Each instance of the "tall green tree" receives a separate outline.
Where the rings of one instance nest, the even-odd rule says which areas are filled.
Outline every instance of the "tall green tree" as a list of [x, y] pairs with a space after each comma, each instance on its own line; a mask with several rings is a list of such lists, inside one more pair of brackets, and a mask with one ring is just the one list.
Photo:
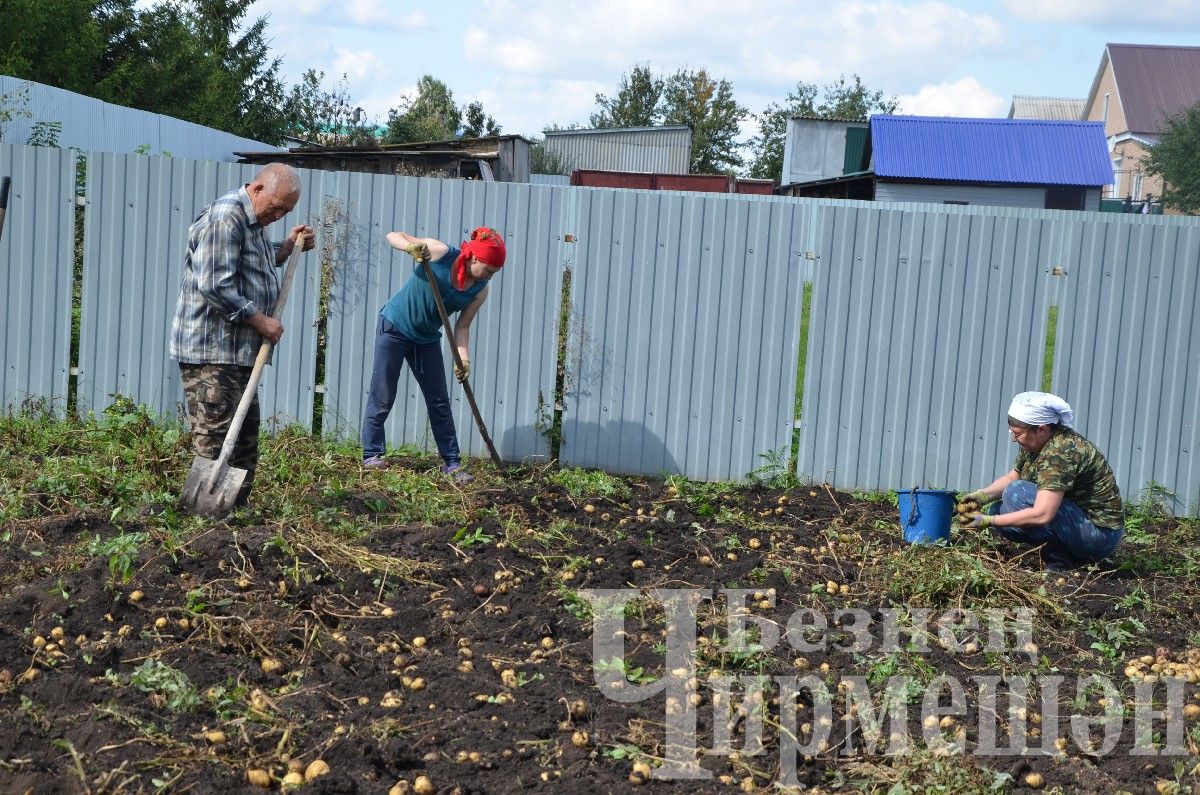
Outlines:
[[867, 88], [855, 73], [848, 80], [844, 75], [820, 88], [814, 83], [798, 82], [793, 90], [788, 93], [783, 104], [770, 103], [762, 113], [756, 115], [760, 132], [748, 142], [752, 153], [750, 175], [757, 178], [781, 180], [788, 118], [798, 115], [823, 117], [865, 121], [872, 113], [893, 113], [899, 105], [896, 96], [888, 97], [881, 91]]
[[1200, 102], [1169, 117], [1157, 143], [1151, 147], [1144, 162], [1147, 172], [1160, 177], [1164, 182], [1161, 198], [1163, 205], [1187, 214], [1200, 213], [1200, 155]]
[[719, 173], [730, 172], [742, 164], [736, 140], [741, 120], [748, 111], [734, 100], [732, 86], [726, 79], [716, 80], [710, 77], [705, 69], [695, 71], [679, 70], [665, 81], [663, 93], [664, 124], [684, 124], [692, 128], [691, 173]]
[[384, 143], [405, 143], [451, 139], [456, 136], [462, 121], [462, 113], [454, 102], [452, 92], [444, 82], [429, 75], [424, 75], [418, 80], [416, 97], [404, 107], [390, 110]]
[[607, 128], [653, 126], [660, 123], [664, 114], [663, 102], [664, 88], [664, 79], [652, 73], [646, 63], [634, 66], [629, 72], [623, 73], [616, 95], [611, 98], [603, 94], [595, 94], [595, 100], [600, 109], [589, 117], [593, 128]]
[[190, 0], [188, 23], [205, 55], [208, 72], [203, 88], [193, 106], [196, 117], [209, 119], [205, 124], [245, 136], [274, 143], [279, 141], [286, 124], [284, 109], [285, 89], [279, 75], [281, 59], [271, 57], [266, 36], [267, 17], [261, 17], [245, 25], [248, 4], [241, 0]]
[[292, 86], [285, 104], [285, 112], [289, 134], [307, 141], [328, 146], [358, 146], [376, 143], [376, 123], [361, 106], [355, 105], [350, 97], [346, 74], [330, 89], [324, 89], [325, 72], [309, 69], [303, 75], [299, 84]]
[[495, 136], [501, 134], [501, 129], [492, 116], [486, 114], [481, 101], [473, 101], [462, 110], [462, 133], [463, 137], [475, 138], [489, 136]]
[[278, 74], [280, 60], [270, 55], [266, 33], [267, 19], [246, 20], [246, 4], [237, 0], [166, 0], [141, 8], [134, 0], [0, 0], [0, 72], [60, 87], [119, 104], [168, 115], [272, 143], [280, 141], [285, 129], [283, 110], [284, 88]]
[[0, 74], [39, 82], [83, 93], [89, 93], [108, 44], [98, 16], [100, 4], [93, 0], [0, 0]]

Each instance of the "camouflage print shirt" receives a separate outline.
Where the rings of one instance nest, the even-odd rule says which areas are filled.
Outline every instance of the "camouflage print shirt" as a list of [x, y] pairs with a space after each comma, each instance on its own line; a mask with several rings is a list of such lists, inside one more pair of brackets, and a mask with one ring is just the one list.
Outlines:
[[1113, 471], [1104, 457], [1094, 445], [1074, 430], [1061, 426], [1054, 429], [1049, 439], [1039, 452], [1034, 453], [1021, 449], [1017, 456], [1014, 468], [1020, 479], [1031, 482], [1040, 490], [1063, 492], [1064, 498], [1077, 504], [1092, 523], [1099, 527], [1118, 528], [1124, 524], [1122, 501]]

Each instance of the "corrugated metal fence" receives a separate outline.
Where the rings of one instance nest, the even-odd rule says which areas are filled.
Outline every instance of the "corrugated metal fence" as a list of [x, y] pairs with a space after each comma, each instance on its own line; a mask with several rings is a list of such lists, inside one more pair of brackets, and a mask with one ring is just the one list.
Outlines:
[[[256, 167], [180, 159], [92, 153], [88, 158], [77, 398], [80, 410], [105, 408], [115, 393], [131, 396], [162, 414], [174, 414], [183, 397], [177, 365], [167, 359], [168, 337], [178, 294], [188, 225], [211, 200], [249, 181]], [[287, 341], [277, 347], [263, 381], [260, 399], [262, 416], [310, 427], [313, 411], [316, 362], [316, 321], [320, 275], [315, 256], [303, 258], [282, 320]], [[277, 238], [284, 238], [289, 227], [315, 215], [326, 187], [338, 174], [304, 171], [301, 204], [274, 228]]]
[[[129, 153], [143, 146], [156, 155], [169, 153], [175, 157], [214, 160], [229, 162], [237, 161], [234, 151], [263, 151], [277, 148], [267, 144], [168, 116], [109, 103], [70, 91], [26, 80], [0, 75], [0, 95], [10, 94], [9, 108], [28, 111], [31, 117], [15, 116], [1, 131], [4, 143], [15, 144], [25, 142], [37, 122], [60, 124], [57, 139], [59, 147], [93, 151]], [[27, 96], [27, 103], [20, 102], [18, 95]]]
[[[1007, 468], [1015, 451], [1005, 433], [1004, 413], [1012, 393], [1040, 386], [1051, 307], [1058, 313], [1051, 386], [1078, 408], [1080, 429], [1106, 452], [1127, 495], [1156, 480], [1193, 509], [1200, 487], [1194, 447], [1200, 442], [1200, 365], [1190, 352], [1200, 341], [1196, 307], [1200, 284], [1200, 219], [812, 200], [535, 186], [308, 171], [300, 208], [276, 226], [279, 236], [300, 220], [321, 226], [319, 251], [308, 254], [284, 323], [289, 331], [263, 386], [264, 414], [310, 426], [317, 387], [318, 333], [325, 329], [323, 429], [345, 437], [356, 437], [370, 371], [376, 312], [411, 273], [411, 263], [383, 240], [392, 228], [457, 241], [478, 223], [504, 229], [511, 257], [473, 331], [474, 386], [502, 456], [517, 461], [547, 456], [545, 428], [554, 411], [559, 305], [564, 273], [570, 271], [561, 456], [564, 464], [707, 479], [739, 478], [790, 446], [806, 283], [811, 291], [796, 472], [803, 478], [855, 489], [979, 486]], [[102, 408], [116, 391], [171, 414], [182, 395], [164, 344], [177, 290], [186, 226], [205, 203], [248, 179], [250, 171], [232, 165], [131, 156], [89, 155], [85, 220], [78, 390], [80, 408]], [[0, 251], [8, 296], [2, 332], [4, 403], [16, 406], [26, 395], [61, 400], [67, 392], [74, 184], [70, 153], [0, 146], [0, 173], [14, 176], [14, 196]], [[389, 441], [431, 447], [422, 401], [407, 375], [388, 427]], [[455, 415], [465, 450], [482, 452], [461, 399]], [[328, 319], [318, 318], [321, 267], [332, 277]]]
[[570, 374], [561, 456], [563, 463], [645, 474], [684, 473], [690, 477], [715, 480], [741, 476], [761, 462], [758, 454], [788, 445], [795, 388], [801, 275], [792, 241], [805, 231], [809, 206], [792, 201], [769, 199], [731, 201], [710, 195], [649, 191], [572, 189], [578, 203], [579, 260], [572, 282], [573, 315], [568, 349]]
[[0, 179], [8, 175], [12, 180], [8, 207], [0, 245], [0, 283], [3, 287], [0, 328], [0, 351], [4, 352], [0, 370], [0, 394], [4, 406], [20, 405], [28, 398], [65, 399], [68, 386], [68, 359], [71, 334], [75, 164], [73, 156], [58, 150], [0, 145]]
[[1199, 342], [1200, 219], [925, 205], [888, 209], [862, 202], [837, 202], [820, 208], [812, 307], [798, 471], [801, 475], [847, 488], [891, 489], [921, 486], [964, 488], [981, 486], [1010, 468], [1017, 449], [1005, 435], [1005, 412], [1013, 393], [1040, 387], [1051, 307], [1056, 311], [1051, 388], [1076, 408], [1077, 428], [1107, 454], [1127, 498], [1155, 481], [1179, 497], [1176, 510], [1200, 513], [1200, 468], [1195, 452], [1200, 440], [1200, 362], [1194, 352]]

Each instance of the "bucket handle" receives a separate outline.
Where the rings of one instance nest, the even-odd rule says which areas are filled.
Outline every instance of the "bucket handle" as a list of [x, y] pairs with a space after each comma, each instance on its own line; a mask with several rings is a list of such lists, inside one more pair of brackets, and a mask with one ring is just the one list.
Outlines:
[[919, 518], [919, 513], [916, 496], [917, 487], [913, 487], [909, 490], [910, 496], [910, 510], [908, 520], [908, 526], [912, 526], [916, 524]]

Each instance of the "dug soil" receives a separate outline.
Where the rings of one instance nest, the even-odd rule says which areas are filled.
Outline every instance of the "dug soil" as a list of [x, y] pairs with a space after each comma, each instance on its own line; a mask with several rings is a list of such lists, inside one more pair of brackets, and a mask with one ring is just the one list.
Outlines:
[[[9, 525], [0, 553], [0, 792], [255, 792], [247, 771], [263, 771], [272, 790], [286, 789], [319, 759], [330, 771], [295, 787], [312, 793], [461, 792], [727, 792], [774, 791], [785, 769], [795, 769], [795, 785], [827, 791], [888, 791], [897, 783], [955, 791], [1025, 791], [1031, 783], [1068, 792], [1191, 791], [1197, 757], [1195, 721], [1183, 725], [1183, 752], [1161, 753], [1171, 737], [1162, 714], [1155, 717], [1144, 742], [1150, 753], [1135, 756], [1134, 686], [1125, 663], [1146, 655], [1159, 676], [1156, 698], [1167, 697], [1165, 663], [1177, 664], [1184, 700], [1198, 704], [1195, 681], [1187, 682], [1189, 638], [1200, 628], [1200, 598], [1195, 581], [1132, 566], [1059, 574], [1040, 573], [1036, 555], [999, 541], [969, 583], [948, 558], [928, 555], [915, 571], [904, 563], [917, 553], [901, 543], [895, 505], [814, 485], [712, 489], [648, 479], [626, 480], [631, 493], [618, 499], [570, 495], [539, 469], [505, 480], [486, 475], [460, 491], [468, 523], [379, 526], [373, 516], [394, 497], [368, 473], [356, 488], [324, 499], [327, 509], [359, 529], [335, 542], [300, 533], [258, 503], [180, 543], [148, 538], [129, 563], [83, 552], [87, 541], [137, 533], [139, 521], [86, 510]], [[912, 643], [889, 654], [880, 643], [854, 652], [835, 642], [800, 654], [785, 641], [733, 647], [721, 588], [747, 588], [749, 613], [785, 629], [799, 608], [831, 618], [837, 610], [860, 608], [881, 628], [890, 608], [931, 607], [935, 617], [956, 606], [1033, 607], [1035, 648], [989, 649], [984, 629], [952, 646]], [[779, 688], [770, 686], [762, 703], [734, 698], [730, 753], [713, 747], [729, 701], [714, 706], [714, 675], [745, 682], [813, 674], [829, 685], [835, 717], [827, 741], [809, 754], [794, 750], [813, 730], [781, 744]], [[1001, 719], [1001, 730], [1027, 739], [1027, 753], [978, 755], [980, 693], [973, 677], [1031, 677], [1063, 675], [1057, 731], [1038, 720], [1046, 711], [1033, 688], [1027, 711]], [[666, 626], [653, 589], [700, 589], [714, 597], [700, 613], [695, 666], [687, 670], [683, 704], [663, 691], [633, 701], [597, 687], [599, 673], [616, 671], [629, 696], [673, 674], [665, 668]], [[888, 675], [911, 675], [919, 685], [908, 693], [908, 731], [920, 753], [865, 753], [862, 725], [844, 720], [851, 701], [841, 677], [865, 677], [878, 708]], [[1097, 692], [1076, 693], [1076, 676], [1101, 673], [1121, 687], [1120, 737], [1110, 751], [1080, 748], [1064, 716], [1104, 714]], [[694, 705], [704, 780], [641, 782], [643, 774], [663, 763], [667, 720]], [[595, 659], [590, 603], [580, 589], [639, 589], [643, 598], [624, 606], [624, 659]], [[968, 702], [964, 713], [924, 740], [920, 708], [926, 690], [938, 674], [963, 682]], [[763, 716], [763, 750], [740, 749], [755, 714]], [[1004, 595], [1017, 586], [1032, 589], [1024, 601]], [[397, 465], [428, 471], [428, 460]]]

